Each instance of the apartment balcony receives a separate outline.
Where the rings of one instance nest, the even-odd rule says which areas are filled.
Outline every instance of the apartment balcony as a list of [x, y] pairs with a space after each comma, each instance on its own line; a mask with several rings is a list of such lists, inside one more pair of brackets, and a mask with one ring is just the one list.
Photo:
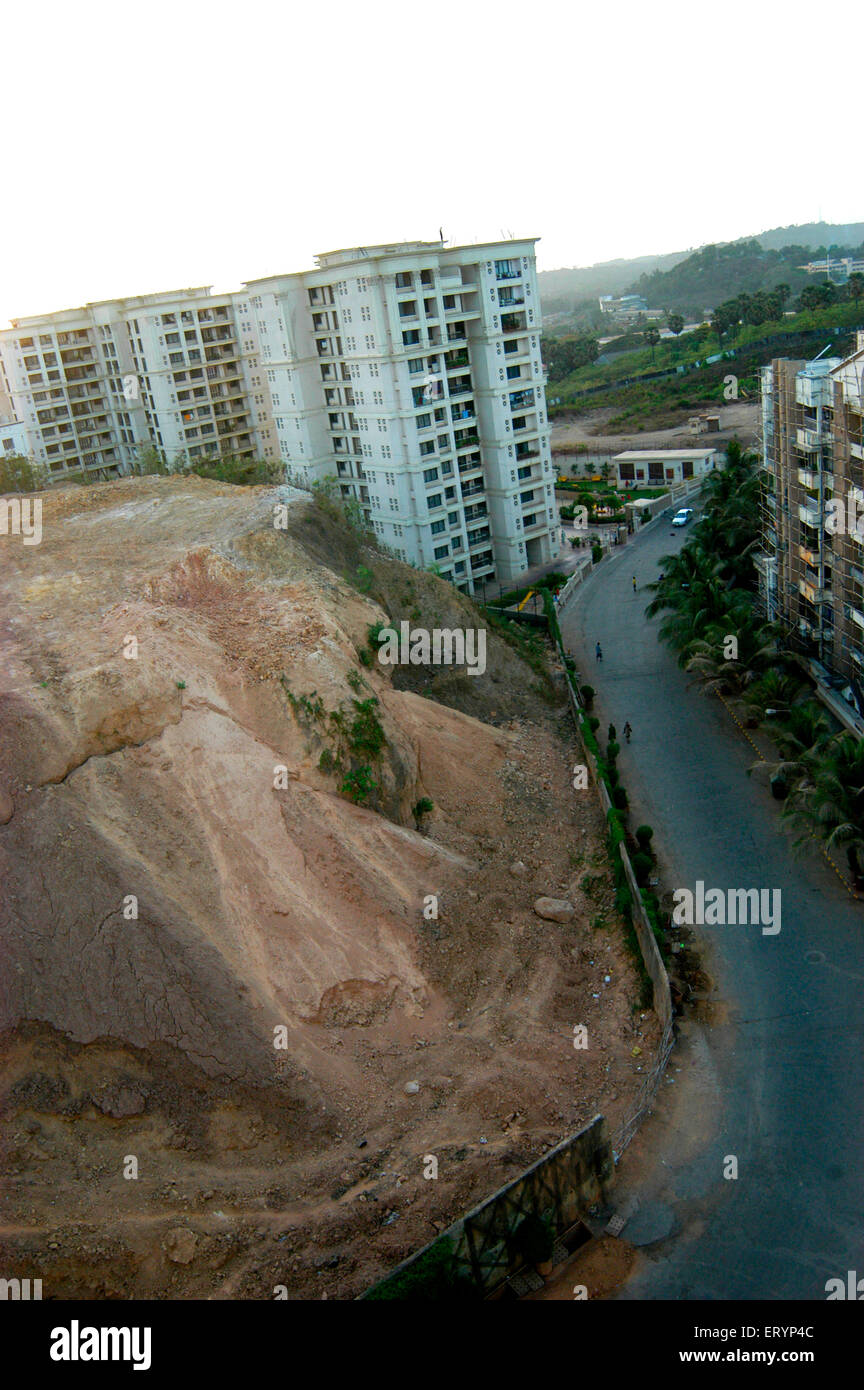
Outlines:
[[830, 587], [821, 587], [803, 578], [798, 580], [798, 589], [802, 596], [814, 605], [831, 601], [833, 594]]
[[465, 508], [465, 518], [466, 522], [470, 522], [476, 519], [480, 519], [488, 515], [487, 503], [483, 502], [472, 506]]
[[798, 552], [801, 559], [812, 568], [818, 569], [819, 561], [819, 557], [817, 553], [803, 546], [799, 546]]
[[[228, 347], [210, 346], [205, 349], [205, 361], [209, 364], [214, 364], [219, 363], [235, 358], [235, 352], [233, 348]], [[189, 355], [189, 361], [200, 360], [200, 355], [196, 360], [191, 352]]]
[[523, 333], [527, 331], [527, 324], [524, 314], [512, 314], [504, 313], [501, 317], [501, 333]]
[[66, 368], [65, 373], [65, 378], [67, 383], [94, 383], [99, 381], [99, 371], [95, 363], [88, 366], [84, 365]]
[[515, 458], [519, 464], [540, 458], [540, 450], [531, 448], [524, 449], [518, 445]]
[[811, 470], [799, 468], [797, 471], [798, 482], [807, 489], [816, 490], [819, 486], [819, 473]]
[[450, 351], [445, 354], [445, 368], [448, 373], [470, 365], [468, 352], [464, 350], [459, 350], [455, 351]]
[[818, 502], [804, 505], [799, 505], [798, 510], [799, 519], [805, 524], [818, 529], [821, 525], [822, 515]]
[[479, 436], [476, 430], [460, 430], [455, 432], [454, 439], [457, 452], [463, 449], [472, 448], [479, 443]]
[[472, 420], [476, 418], [473, 401], [464, 406], [451, 406], [451, 421], [454, 422]]
[[501, 281], [520, 279], [521, 271], [520, 267], [515, 269], [507, 270], [498, 270], [496, 273], [496, 280]]
[[851, 457], [864, 461], [864, 445], [856, 440], [849, 439], [849, 450]]
[[525, 299], [525, 295], [510, 294], [507, 298], [502, 298], [499, 291], [499, 308], [503, 309], [507, 309], [512, 307], [524, 305]]
[[485, 483], [481, 480], [476, 481], [462, 486], [462, 498], [466, 499], [485, 492]]
[[799, 447], [808, 452], [819, 452], [822, 445], [833, 441], [833, 435], [824, 429], [822, 431], [798, 426], [796, 430], [796, 441]]
[[533, 408], [535, 404], [535, 394], [533, 390], [522, 390], [524, 391], [512, 392], [509, 398], [511, 409], [526, 409]]
[[849, 615], [854, 623], [864, 630], [864, 614], [858, 609], [850, 605]]
[[482, 468], [482, 461], [480, 457], [471, 456], [459, 460], [458, 465], [458, 470], [460, 475], [479, 470]]
[[448, 386], [449, 394], [451, 398], [458, 396], [472, 393], [473, 388], [471, 376], [448, 381]]
[[469, 551], [475, 550], [481, 546], [486, 546], [491, 538], [491, 532], [488, 526], [474, 536], [473, 540], [469, 535]]

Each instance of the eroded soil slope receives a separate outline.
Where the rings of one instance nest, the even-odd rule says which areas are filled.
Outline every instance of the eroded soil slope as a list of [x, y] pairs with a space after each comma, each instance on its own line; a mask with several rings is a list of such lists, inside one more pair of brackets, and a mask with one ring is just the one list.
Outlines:
[[[633, 1096], [655, 1032], [615, 923], [596, 802], [569, 786], [573, 753], [564, 709], [509, 647], [493, 637], [484, 678], [436, 674], [429, 700], [365, 657], [368, 624], [406, 612], [426, 622], [477, 623], [476, 609], [440, 581], [369, 553], [291, 489], [239, 489], [194, 479], [147, 478], [45, 494], [41, 546], [2, 536], [0, 659], [0, 1025], [3, 1051], [2, 1230], [5, 1270], [42, 1277], [45, 1296], [270, 1297], [281, 1283], [292, 1297], [350, 1296], [598, 1109], [614, 1124]], [[578, 918], [566, 926], [538, 919], [531, 906], [539, 894], [570, 895]], [[411, 808], [428, 796], [435, 808], [419, 832]], [[573, 1024], [589, 1024], [590, 1049], [573, 1050]], [[275, 502], [288, 502], [289, 529], [273, 527]], [[423, 1179], [425, 1154], [438, 1156], [438, 1181]]]

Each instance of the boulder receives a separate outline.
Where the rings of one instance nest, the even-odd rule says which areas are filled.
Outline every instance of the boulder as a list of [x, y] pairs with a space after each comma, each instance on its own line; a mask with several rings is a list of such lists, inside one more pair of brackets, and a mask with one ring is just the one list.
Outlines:
[[556, 899], [548, 897], [539, 897], [534, 904], [534, 912], [540, 917], [546, 920], [562, 923], [568, 923], [575, 917], [575, 906], [567, 899]]

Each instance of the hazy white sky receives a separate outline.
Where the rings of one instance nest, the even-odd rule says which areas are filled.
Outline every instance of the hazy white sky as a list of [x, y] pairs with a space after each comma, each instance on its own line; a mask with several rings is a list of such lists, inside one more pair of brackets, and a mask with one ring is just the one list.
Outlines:
[[6, 10], [3, 23], [4, 193], [0, 320], [97, 299], [197, 284], [235, 287], [248, 278], [309, 266], [314, 252], [358, 243], [444, 236], [459, 242], [536, 234], [540, 269], [683, 248], [819, 218], [846, 222], [864, 217], [855, 95], [860, 86], [861, 8], [845, 0], [824, 7], [770, 0], [659, 0], [654, 4], [487, 0], [333, 0], [328, 4], [155, 0], [139, 4], [49, 2]]

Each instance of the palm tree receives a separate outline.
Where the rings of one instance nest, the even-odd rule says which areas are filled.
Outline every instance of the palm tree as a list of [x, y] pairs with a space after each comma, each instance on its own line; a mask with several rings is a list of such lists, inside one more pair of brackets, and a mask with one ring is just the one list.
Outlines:
[[[712, 624], [705, 637], [693, 641], [686, 669], [696, 674], [702, 682], [705, 693], [741, 695], [768, 669], [776, 658], [777, 629], [775, 625], [759, 621], [748, 600], [742, 603], [743, 595], [737, 595], [720, 624]], [[737, 640], [737, 655], [733, 658], [725, 655], [725, 641], [730, 634]]]
[[820, 758], [808, 767], [807, 774], [793, 789], [783, 813], [804, 830], [797, 843], [801, 844], [814, 836], [822, 840], [828, 849], [841, 847], [845, 849], [849, 869], [856, 887], [862, 886], [862, 858], [864, 854], [864, 743], [846, 732], [835, 736], [823, 750]]

